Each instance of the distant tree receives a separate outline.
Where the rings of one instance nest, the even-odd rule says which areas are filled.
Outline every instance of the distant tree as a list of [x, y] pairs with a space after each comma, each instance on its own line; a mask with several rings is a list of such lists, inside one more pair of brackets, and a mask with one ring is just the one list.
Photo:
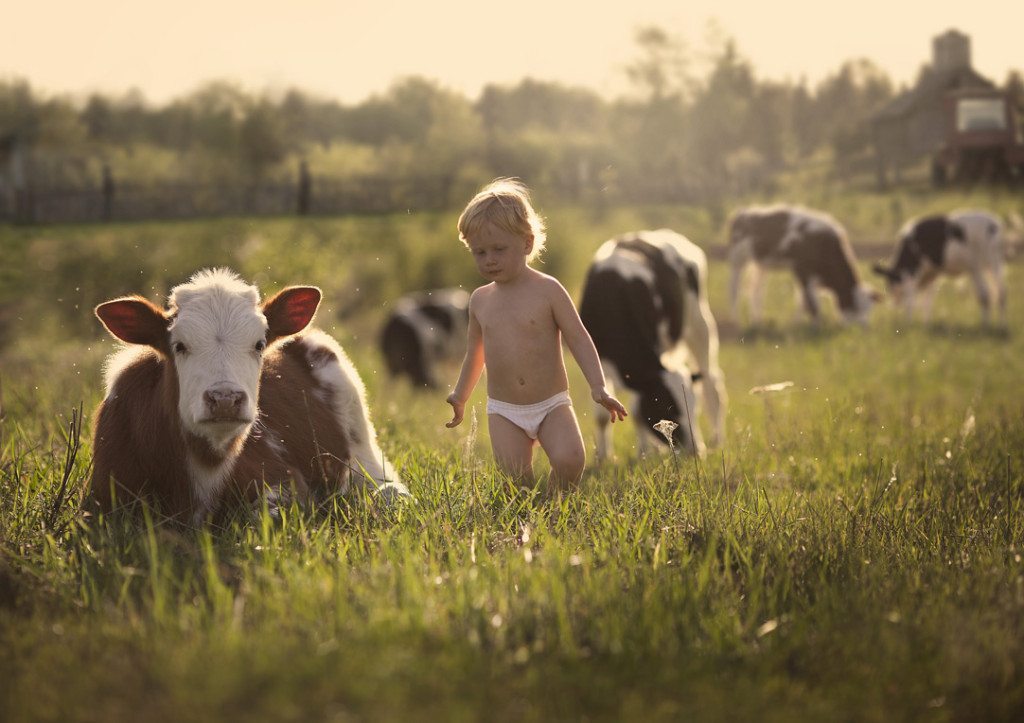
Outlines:
[[105, 97], [95, 93], [90, 95], [81, 114], [81, 118], [85, 125], [90, 139], [97, 141], [105, 141], [110, 139], [114, 123], [112, 103]]
[[291, 89], [285, 95], [279, 105], [278, 109], [283, 127], [283, 132], [290, 142], [298, 145], [315, 144], [327, 148], [335, 141], [345, 137], [347, 110], [337, 102], [318, 98], [297, 89]]
[[820, 126], [819, 138], [831, 144], [841, 171], [846, 171], [845, 166], [859, 155], [866, 153], [871, 149], [870, 117], [894, 96], [893, 83], [886, 73], [872, 61], [865, 59], [846, 61], [835, 74], [826, 78], [818, 87], [815, 100]]
[[463, 96], [443, 88], [435, 82], [421, 77], [408, 77], [395, 82], [384, 95], [375, 95], [352, 109], [348, 121], [348, 135], [351, 140], [379, 145], [389, 142], [423, 142], [436, 116], [455, 105], [468, 105], [468, 100]]
[[0, 136], [19, 135], [24, 143], [30, 143], [34, 138], [38, 123], [39, 111], [39, 102], [34, 95], [29, 82], [22, 80], [0, 81]]
[[484, 135], [486, 165], [491, 176], [515, 175], [530, 179], [531, 183], [555, 187], [575, 199], [593, 179], [595, 171], [605, 154], [608, 122], [608, 106], [595, 92], [526, 78], [515, 86], [487, 85], [475, 105]]
[[240, 88], [235, 84], [218, 81], [203, 86], [185, 98], [183, 103], [189, 117], [190, 142], [192, 146], [201, 146], [205, 152], [214, 155], [237, 155], [238, 137], [238, 128], [253, 100]]
[[793, 137], [798, 157], [805, 157], [809, 155], [818, 147], [820, 140], [816, 135], [821, 132], [816, 119], [816, 111], [814, 99], [806, 84], [806, 80], [802, 79], [798, 84], [793, 87], [790, 103], [791, 123]]
[[496, 131], [522, 131], [532, 127], [562, 133], [597, 132], [605, 125], [605, 103], [595, 92], [584, 89], [567, 87], [557, 83], [525, 79], [511, 88], [487, 84], [475, 106], [482, 119], [485, 129]]
[[646, 100], [657, 101], [671, 95], [686, 95], [692, 86], [693, 80], [689, 72], [690, 64], [686, 46], [681, 39], [656, 26], [647, 26], [636, 30], [635, 39], [640, 56], [627, 66], [625, 70], [628, 78]]
[[240, 121], [238, 129], [239, 153], [246, 172], [252, 180], [262, 179], [270, 168], [284, 159], [288, 149], [288, 144], [283, 131], [284, 127], [279, 114], [269, 102], [261, 101], [249, 109], [244, 118]]
[[[727, 161], [742, 149], [752, 149], [755, 139], [751, 131], [757, 120], [756, 96], [758, 87], [750, 64], [740, 56], [732, 40], [727, 40], [716, 60], [707, 81], [697, 93], [690, 111], [690, 132], [688, 138], [688, 153], [698, 174], [701, 195], [708, 200], [720, 198], [728, 189], [732, 179], [730, 166]], [[743, 167], [748, 170], [753, 159], [759, 161], [760, 152], [755, 156], [748, 150], [743, 153], [744, 158]], [[760, 142], [766, 148], [780, 144], [775, 138], [770, 141], [762, 135]]]

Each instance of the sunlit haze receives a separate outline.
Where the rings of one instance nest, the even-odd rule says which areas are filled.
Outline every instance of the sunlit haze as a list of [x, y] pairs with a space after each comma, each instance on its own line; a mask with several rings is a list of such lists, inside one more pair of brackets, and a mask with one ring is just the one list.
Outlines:
[[230, 80], [251, 91], [297, 88], [346, 102], [356, 102], [386, 89], [398, 76], [421, 75], [474, 98], [486, 83], [510, 84], [527, 77], [589, 87], [611, 97], [629, 89], [623, 68], [635, 54], [635, 29], [655, 24], [686, 42], [695, 57], [695, 70], [701, 72], [700, 60], [729, 37], [761, 78], [819, 81], [849, 59], [864, 57], [878, 63], [897, 83], [909, 83], [931, 55], [931, 38], [954, 26], [971, 37], [975, 69], [1000, 83], [1011, 69], [1024, 67], [1019, 37], [1024, 10], [1007, 0], [925, 1], [860, 0], [843, 4], [813, 0], [638, 0], [612, 3], [574, 0], [525, 0], [482, 3], [476, 0], [437, 0], [427, 3], [380, 0], [178, 0], [170, 2], [38, 0], [6, 4], [0, 55], [0, 80], [24, 79], [42, 93], [123, 93], [135, 87], [151, 102], [162, 103], [189, 92], [208, 80]]

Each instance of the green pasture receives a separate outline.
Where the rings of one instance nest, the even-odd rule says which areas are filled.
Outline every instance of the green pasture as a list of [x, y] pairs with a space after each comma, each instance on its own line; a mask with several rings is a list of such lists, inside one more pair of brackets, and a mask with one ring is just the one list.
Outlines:
[[[588, 469], [580, 490], [559, 499], [517, 492], [491, 466], [480, 387], [472, 402], [478, 420], [447, 431], [445, 393], [422, 393], [385, 378], [374, 340], [389, 301], [406, 290], [477, 282], [469, 256], [454, 237], [455, 213], [307, 219], [243, 219], [91, 226], [0, 228], [0, 719], [7, 721], [224, 720], [1018, 720], [1024, 712], [1024, 348], [1019, 263], [1011, 262], [1008, 327], [981, 327], [970, 285], [945, 284], [930, 324], [904, 322], [888, 305], [879, 309], [868, 329], [809, 325], [795, 315], [791, 282], [783, 274], [770, 277], [767, 324], [757, 329], [726, 320], [726, 266], [711, 263], [712, 305], [722, 324], [721, 358], [730, 399], [726, 445], [703, 458], [635, 457], [631, 427], [616, 425], [614, 462]], [[362, 372], [382, 445], [415, 495], [415, 503], [386, 509], [371, 499], [334, 499], [318, 510], [290, 508], [279, 523], [255, 509], [225, 529], [184, 531], [151, 521], [87, 520], [75, 511], [91, 461], [90, 413], [102, 396], [102, 358], [113, 349], [90, 312], [96, 302], [137, 291], [157, 300], [194, 270], [208, 265], [229, 265], [270, 293], [289, 283], [316, 283], [326, 292], [317, 323], [337, 336]], [[589, 254], [607, 237], [629, 229], [671, 226], [717, 253], [729, 209], [643, 208], [547, 209], [551, 246], [544, 265], [577, 294]], [[851, 196], [807, 199], [846, 222], [855, 244], [885, 244], [908, 215], [968, 204], [1020, 213], [1017, 197]], [[588, 440], [594, 432], [581, 376], [570, 361], [574, 398]], [[790, 381], [785, 391], [756, 395], [752, 387]]]

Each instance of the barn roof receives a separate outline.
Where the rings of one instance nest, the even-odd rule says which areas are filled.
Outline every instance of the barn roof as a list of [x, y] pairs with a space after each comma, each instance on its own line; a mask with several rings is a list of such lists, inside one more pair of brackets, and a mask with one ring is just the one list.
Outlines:
[[973, 88], [994, 89], [997, 85], [969, 67], [959, 67], [942, 72], [926, 71], [915, 87], [897, 96], [874, 115], [874, 120], [879, 121], [892, 120], [910, 115], [920, 108], [931, 104], [950, 90]]

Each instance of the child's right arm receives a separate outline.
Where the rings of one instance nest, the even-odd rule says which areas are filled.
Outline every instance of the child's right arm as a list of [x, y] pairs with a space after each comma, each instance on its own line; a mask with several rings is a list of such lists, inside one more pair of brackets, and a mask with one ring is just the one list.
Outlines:
[[484, 365], [482, 329], [473, 311], [473, 304], [471, 299], [467, 335], [467, 349], [459, 378], [454, 390], [448, 397], [447, 401], [453, 408], [453, 419], [445, 425], [451, 429], [460, 424], [464, 416], [465, 405], [481, 375]]

